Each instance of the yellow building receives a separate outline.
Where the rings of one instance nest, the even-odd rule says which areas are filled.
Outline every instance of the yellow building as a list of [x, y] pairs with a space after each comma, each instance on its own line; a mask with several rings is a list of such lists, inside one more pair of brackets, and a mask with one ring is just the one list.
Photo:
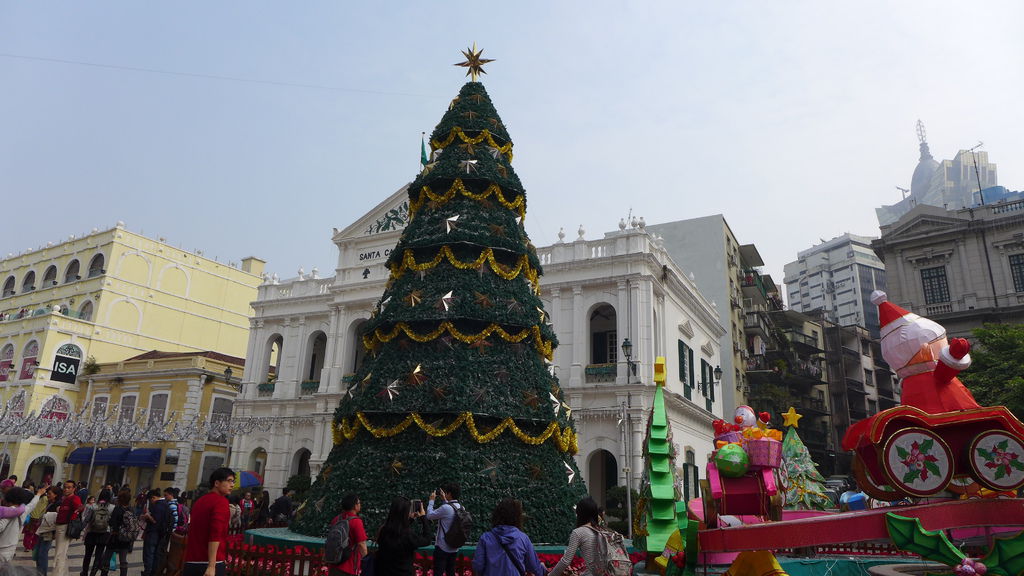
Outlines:
[[[213, 352], [171, 352], [151, 351], [120, 362], [99, 365], [100, 372], [85, 378], [80, 395], [89, 403], [95, 417], [113, 413], [117, 420], [152, 422], [169, 421], [187, 425], [197, 415], [206, 421], [230, 418], [244, 366], [244, 359]], [[226, 436], [196, 436], [189, 439], [161, 442], [140, 442], [130, 445], [83, 445], [69, 452], [66, 464], [75, 467], [64, 477], [76, 480], [89, 480], [90, 492], [94, 494], [103, 483], [128, 483], [136, 492], [139, 488], [176, 486], [181, 489], [193, 489], [227, 461], [230, 438]]]
[[[117, 362], [151, 350], [174, 352], [214, 351], [238, 357], [245, 356], [252, 302], [261, 283], [264, 261], [247, 257], [238, 264], [224, 263], [130, 232], [119, 222], [116, 227], [0, 260], [0, 402], [7, 403], [23, 390], [25, 399], [11, 410], [24, 413], [50, 411], [56, 419], [80, 406], [81, 373], [97, 363]], [[26, 439], [14, 435], [0, 438], [0, 474], [16, 474], [21, 478], [63, 477], [66, 442], [60, 439], [33, 437]]]

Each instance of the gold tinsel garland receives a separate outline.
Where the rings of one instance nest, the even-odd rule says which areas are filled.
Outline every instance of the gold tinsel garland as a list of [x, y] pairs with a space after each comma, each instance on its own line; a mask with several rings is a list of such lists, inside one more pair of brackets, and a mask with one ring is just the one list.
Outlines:
[[423, 343], [436, 339], [446, 332], [454, 338], [465, 344], [471, 344], [485, 340], [492, 334], [496, 334], [506, 342], [515, 343], [521, 342], [532, 335], [534, 342], [534, 347], [547, 359], [551, 360], [553, 347], [551, 342], [543, 339], [539, 327], [535, 325], [525, 329], [516, 334], [509, 334], [500, 326], [493, 323], [477, 334], [465, 334], [460, 331], [450, 322], [446, 320], [434, 331], [424, 334], [415, 333], [405, 322], [400, 322], [390, 331], [383, 333], [379, 327], [371, 333], [363, 336], [363, 342], [367, 349], [375, 349], [375, 339], [383, 344], [393, 339], [401, 332], [411, 339], [419, 343]]
[[363, 412], [359, 412], [352, 418], [332, 423], [332, 432], [335, 445], [347, 440], [352, 441], [361, 429], [365, 429], [375, 438], [389, 438], [404, 432], [410, 425], [415, 424], [430, 436], [437, 437], [448, 436], [464, 424], [472, 438], [479, 443], [489, 443], [508, 430], [521, 441], [530, 445], [540, 445], [549, 439], [553, 440], [560, 451], [574, 454], [579, 450], [575, 431], [568, 427], [562, 428], [555, 422], [551, 422], [542, 433], [532, 436], [518, 427], [510, 416], [486, 433], [481, 433], [471, 412], [463, 412], [449, 424], [442, 426], [435, 426], [426, 422], [418, 413], [411, 413], [400, 423], [391, 427], [376, 427], [371, 424], [368, 417]]
[[454, 255], [449, 246], [445, 245], [441, 247], [436, 256], [432, 260], [423, 262], [417, 263], [412, 250], [405, 250], [401, 263], [391, 268], [391, 272], [394, 278], [399, 278], [408, 268], [417, 271], [424, 271], [434, 268], [445, 258], [454, 267], [461, 270], [476, 269], [480, 268], [486, 260], [493, 272], [502, 278], [510, 281], [517, 278], [521, 271], [536, 289], [538, 282], [538, 273], [530, 266], [528, 255], [521, 255], [514, 268], [507, 267], [496, 261], [492, 248], [486, 248], [475, 260], [467, 261], [461, 261]]
[[507, 209], [515, 211], [521, 219], [525, 217], [525, 211], [524, 200], [521, 194], [512, 201], [506, 199], [500, 187], [496, 184], [490, 184], [482, 193], [474, 193], [467, 189], [460, 178], [456, 178], [446, 192], [442, 194], [436, 194], [429, 186], [423, 185], [417, 198], [410, 199], [410, 214], [415, 214], [428, 200], [438, 203], [443, 203], [452, 199], [457, 193], [474, 200], [482, 200], [494, 195], [498, 202]]
[[504, 145], [499, 146], [488, 129], [483, 129], [477, 137], [468, 137], [461, 127], [457, 126], [452, 128], [447, 138], [443, 141], [431, 140], [431, 144], [432, 150], [447, 148], [457, 137], [464, 143], [474, 145], [479, 144], [486, 140], [488, 145], [496, 149], [501, 153], [506, 155], [509, 162], [512, 162], [512, 143], [509, 142]]

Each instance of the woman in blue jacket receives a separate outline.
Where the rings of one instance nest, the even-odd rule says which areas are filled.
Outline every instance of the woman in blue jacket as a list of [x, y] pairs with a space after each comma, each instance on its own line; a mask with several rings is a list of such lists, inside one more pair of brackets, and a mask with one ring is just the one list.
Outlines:
[[472, 562], [474, 573], [480, 576], [523, 576], [528, 573], [537, 576], [545, 576], [546, 570], [540, 562], [529, 538], [522, 530], [523, 509], [520, 501], [507, 497], [499, 503], [494, 510], [491, 519], [493, 528], [482, 535], [477, 545]]

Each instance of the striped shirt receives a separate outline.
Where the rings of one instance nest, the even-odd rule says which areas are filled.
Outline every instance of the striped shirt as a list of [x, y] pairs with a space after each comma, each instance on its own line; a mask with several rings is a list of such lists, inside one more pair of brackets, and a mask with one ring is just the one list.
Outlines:
[[581, 576], [589, 576], [594, 574], [593, 568], [597, 559], [598, 547], [597, 534], [590, 524], [575, 528], [571, 533], [568, 544], [562, 557], [557, 564], [553, 567], [548, 576], [561, 576], [571, 563], [578, 550], [585, 563]]

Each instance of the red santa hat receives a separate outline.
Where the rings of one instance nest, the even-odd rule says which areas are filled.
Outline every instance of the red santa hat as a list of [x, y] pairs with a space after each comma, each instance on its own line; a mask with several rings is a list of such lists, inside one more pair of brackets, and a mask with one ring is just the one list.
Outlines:
[[870, 299], [872, 303], [878, 306], [880, 329], [880, 334], [883, 338], [890, 333], [900, 327], [914, 322], [920, 318], [919, 316], [906, 310], [899, 306], [892, 303], [887, 300], [887, 294], [879, 289], [872, 292]]

